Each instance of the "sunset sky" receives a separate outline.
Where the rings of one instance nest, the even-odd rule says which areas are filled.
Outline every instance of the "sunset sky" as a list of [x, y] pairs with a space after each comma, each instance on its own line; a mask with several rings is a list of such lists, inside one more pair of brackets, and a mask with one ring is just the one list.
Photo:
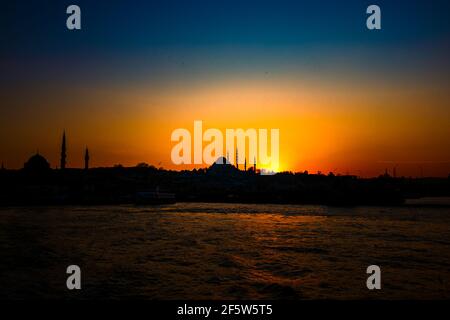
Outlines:
[[[178, 128], [193, 130], [193, 120], [202, 120], [204, 128], [280, 128], [280, 170], [347, 173], [363, 176], [376, 176], [396, 166], [398, 176], [447, 176], [450, 172], [450, 1], [259, 1], [19, 1], [2, 5], [0, 16], [0, 160], [9, 168], [21, 168], [28, 157], [38, 150], [55, 168], [58, 164], [62, 131], [67, 130], [68, 167], [82, 167], [84, 147], [90, 147], [92, 166], [133, 165], [142, 162], [177, 170], [188, 168], [172, 164], [170, 156], [174, 143], [170, 140], [172, 131]], [[66, 27], [66, 6], [78, 3], [82, 13], [82, 31], [69, 31]], [[366, 28], [366, 7], [378, 3], [382, 12], [382, 30], [370, 31]]]

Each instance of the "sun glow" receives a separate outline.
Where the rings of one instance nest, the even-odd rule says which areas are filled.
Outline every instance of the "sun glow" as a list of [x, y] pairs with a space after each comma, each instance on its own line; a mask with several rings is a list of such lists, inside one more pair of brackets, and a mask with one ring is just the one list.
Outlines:
[[[205, 129], [215, 128], [225, 134], [227, 128], [279, 129], [279, 162], [267, 165], [257, 162], [257, 168], [276, 172], [285, 171], [296, 171], [348, 173], [366, 176], [373, 176], [384, 172], [386, 166], [383, 161], [410, 161], [414, 159], [440, 162], [430, 174], [443, 175], [447, 173], [450, 145], [440, 137], [450, 136], [449, 111], [444, 101], [438, 101], [425, 89], [367, 86], [363, 83], [352, 84], [351, 91], [346, 84], [331, 85], [321, 82], [285, 78], [276, 80], [234, 79], [151, 88], [147, 85], [123, 87], [118, 90], [99, 89], [95, 92], [74, 91], [74, 99], [66, 103], [72, 111], [69, 118], [58, 110], [59, 102], [67, 93], [63, 90], [59, 92], [61, 99], [56, 96], [29, 111], [27, 131], [14, 135], [23, 149], [16, 151], [17, 143], [6, 141], [3, 147], [6, 154], [15, 154], [16, 160], [7, 162], [8, 166], [20, 168], [30, 153], [38, 148], [43, 154], [48, 155], [53, 167], [58, 162], [58, 132], [65, 127], [68, 137], [68, 165], [74, 167], [83, 165], [83, 150], [88, 144], [93, 166], [110, 166], [116, 164], [131, 166], [144, 162], [169, 169], [178, 170], [206, 167], [208, 164], [176, 165], [171, 159], [171, 133], [178, 128], [191, 128], [194, 120], [202, 120]], [[5, 132], [17, 132], [11, 125], [16, 119], [11, 116], [11, 120], [0, 129]], [[253, 161], [246, 150], [239, 150], [240, 157], [247, 156], [247, 168], [253, 167]], [[43, 131], [35, 126], [39, 123], [56, 124]], [[411, 174], [401, 170], [407, 166], [401, 165], [397, 172]], [[411, 166], [411, 173], [417, 172], [418, 168]], [[33, 114], [33, 110], [46, 110], [37, 114]], [[430, 105], [434, 108], [423, 108]]]

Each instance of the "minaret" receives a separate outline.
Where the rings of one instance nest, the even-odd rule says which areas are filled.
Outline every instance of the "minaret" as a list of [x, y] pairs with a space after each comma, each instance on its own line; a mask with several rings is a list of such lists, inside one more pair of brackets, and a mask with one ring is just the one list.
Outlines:
[[246, 160], [246, 156], [245, 158], [244, 167], [244, 171], [247, 171], [246, 167], [247, 165]]
[[66, 140], [65, 131], [64, 129], [62, 140], [61, 151], [60, 168], [62, 170], [64, 170], [66, 166]]
[[85, 153], [85, 158], [84, 156], [85, 164], [85, 170], [88, 170], [89, 168], [89, 158], [90, 160], [89, 151], [87, 147], [86, 146]]
[[254, 157], [254, 172], [256, 175], [256, 157]]
[[238, 150], [236, 147], [236, 157], [235, 155], [236, 160], [235, 158], [236, 164], [236, 168], [239, 169], [238, 156]]

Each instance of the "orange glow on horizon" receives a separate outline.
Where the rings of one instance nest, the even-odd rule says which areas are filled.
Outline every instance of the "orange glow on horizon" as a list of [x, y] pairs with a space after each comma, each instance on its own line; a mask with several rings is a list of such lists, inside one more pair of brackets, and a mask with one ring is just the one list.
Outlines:
[[[438, 100], [431, 89], [418, 90], [414, 87], [383, 87], [366, 84], [329, 84], [303, 80], [275, 81], [257, 81], [250, 79], [235, 79], [165, 88], [149, 88], [144, 85], [140, 87], [78, 92], [74, 99], [66, 103], [72, 112], [61, 112], [57, 107], [62, 98], [56, 97], [41, 99], [25, 120], [9, 119], [10, 124], [0, 130], [4, 136], [14, 134], [16, 140], [4, 142], [2, 159], [8, 167], [21, 167], [27, 158], [37, 149], [48, 158], [53, 167], [58, 163], [60, 135], [66, 128], [68, 147], [68, 166], [79, 167], [83, 165], [84, 146], [89, 146], [93, 166], [110, 166], [120, 163], [126, 166], [132, 166], [142, 162], [169, 169], [179, 170], [205, 166], [177, 166], [171, 163], [170, 155], [173, 144], [170, 140], [171, 132], [179, 127], [193, 130], [193, 120], [202, 120], [205, 128], [218, 128], [224, 133], [227, 128], [255, 128], [280, 128], [280, 163], [267, 169], [278, 167], [278, 171], [298, 171], [348, 173], [363, 176], [374, 176], [384, 172], [384, 168], [397, 163], [399, 175], [417, 175], [418, 162], [428, 163], [429, 174], [445, 176], [450, 172], [450, 127], [448, 123], [450, 112], [443, 99]], [[22, 123], [21, 127], [11, 127], [15, 123]], [[247, 166], [251, 166], [254, 162], [248, 158]]]

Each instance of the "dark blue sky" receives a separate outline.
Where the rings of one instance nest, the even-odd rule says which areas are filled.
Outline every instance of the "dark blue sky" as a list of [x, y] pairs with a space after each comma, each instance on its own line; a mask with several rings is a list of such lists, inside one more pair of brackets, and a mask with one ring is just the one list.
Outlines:
[[[101, 51], [124, 53], [169, 46], [255, 46], [357, 45], [381, 46], [441, 41], [450, 36], [449, 1], [363, 1], [359, 0], [341, 1], [234, 1], [172, 1], [110, 1], [27, 1], [19, 0], [2, 5], [1, 31], [2, 35], [2, 54], [54, 54], [66, 52]], [[78, 4], [82, 10], [82, 31], [72, 32], [65, 29], [65, 8], [70, 4]], [[365, 27], [367, 5], [377, 3], [382, 9], [382, 31], [368, 33]]]
[[[220, 75], [230, 73], [263, 72], [279, 69], [290, 71], [299, 66], [320, 71], [351, 67], [366, 72], [389, 72], [408, 75], [414, 68], [438, 73], [447, 71], [450, 33], [450, 1], [363, 1], [359, 0], [337, 1], [205, 1], [201, 0], [185, 1], [166, 0], [162, 1], [67, 1], [19, 0], [2, 5], [0, 22], [2, 82], [12, 86], [16, 81], [31, 83], [55, 82], [104, 81], [116, 78], [139, 82], [150, 74], [158, 78], [180, 79], [184, 76], [199, 78], [206, 73]], [[375, 2], [382, 9], [382, 31], [369, 31], [366, 27], [366, 7]], [[82, 14], [82, 31], [70, 31], [65, 27], [67, 16], [66, 9], [69, 4], [79, 4]]]

